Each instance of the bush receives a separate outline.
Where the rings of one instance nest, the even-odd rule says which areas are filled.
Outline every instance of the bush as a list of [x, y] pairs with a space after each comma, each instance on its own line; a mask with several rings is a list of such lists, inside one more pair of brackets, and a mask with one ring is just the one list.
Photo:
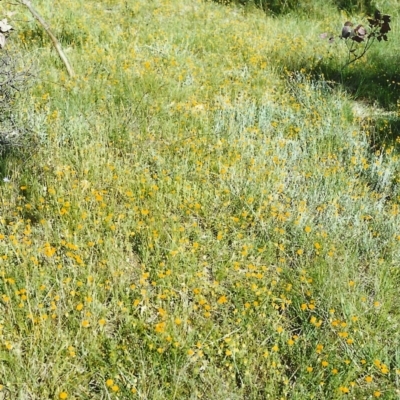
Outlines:
[[351, 12], [359, 12], [367, 14], [372, 14], [375, 9], [375, 4], [370, 0], [333, 0], [334, 5], [339, 9], [342, 9]]
[[0, 20], [0, 154], [10, 147], [20, 146], [26, 130], [22, 128], [20, 121], [15, 112], [15, 106], [16, 96], [20, 89], [26, 88], [28, 80], [31, 75], [28, 70], [24, 69], [21, 64], [21, 58], [15, 54], [12, 54], [4, 50], [8, 38], [14, 27], [8, 24], [7, 19]]
[[221, 4], [226, 4], [237, 3], [243, 5], [253, 5], [260, 8], [266, 12], [271, 12], [275, 14], [281, 14], [289, 11], [299, 6], [299, 0], [289, 0], [285, 1], [277, 0], [213, 0]]
[[18, 93], [21, 89], [26, 89], [28, 82], [32, 76], [28, 69], [21, 69], [21, 60], [19, 56], [10, 53], [3, 50], [0, 54], [0, 154], [10, 147], [21, 146], [26, 133], [26, 131], [16, 113], [16, 101]]
[[[294, 0], [222, 0], [215, 0], [217, 3], [224, 4], [236, 3], [244, 5], [253, 5], [264, 10], [266, 13], [282, 14], [295, 9], [298, 10], [299, 8], [303, 11], [307, 11], [315, 9], [316, 6], [315, 1], [304, 0], [306, 1]], [[374, 9], [374, 5], [371, 0], [332, 0], [327, 2], [321, 2], [320, 7], [325, 7], [329, 5], [332, 5], [338, 8], [351, 12], [355, 12], [372, 13]]]

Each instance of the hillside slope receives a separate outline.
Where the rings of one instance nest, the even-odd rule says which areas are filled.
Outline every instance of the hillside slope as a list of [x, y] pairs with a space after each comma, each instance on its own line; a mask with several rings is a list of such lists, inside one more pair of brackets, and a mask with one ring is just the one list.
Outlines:
[[[19, 8], [13, 23], [17, 30], [9, 44], [14, 51], [23, 51], [39, 72], [37, 82], [19, 97], [17, 104], [19, 116], [32, 126], [37, 146], [2, 159], [0, 241], [0, 383], [4, 394], [23, 399], [137, 399], [337, 399], [348, 392], [353, 398], [398, 398], [400, 366], [399, 338], [400, 234], [398, 128], [398, 84], [393, 66], [388, 83], [378, 61], [396, 60], [399, 40], [398, 21], [393, 17], [392, 40], [373, 49], [367, 57], [351, 67], [341, 84], [311, 74], [323, 62], [327, 71], [338, 71], [347, 53], [340, 41], [334, 49], [318, 37], [324, 31], [340, 32], [345, 17], [331, 7], [325, 16], [292, 14], [272, 18], [255, 9], [244, 9], [193, 0], [109, 1], [73, 0], [35, 3], [58, 35], [78, 75], [69, 79], [44, 33]], [[353, 98], [366, 87], [361, 75], [376, 76], [376, 87], [355, 103]], [[360, 92], [352, 92], [357, 81]]]

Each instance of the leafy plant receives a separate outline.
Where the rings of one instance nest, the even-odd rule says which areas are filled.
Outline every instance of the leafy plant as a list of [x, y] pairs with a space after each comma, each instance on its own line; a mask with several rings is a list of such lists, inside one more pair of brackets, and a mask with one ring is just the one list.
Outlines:
[[[381, 41], [387, 41], [388, 37], [387, 35], [391, 30], [390, 23], [392, 18], [388, 15], [382, 15], [381, 11], [376, 10], [373, 17], [368, 17], [369, 30], [361, 24], [356, 25], [353, 29], [354, 24], [349, 21], [345, 22], [339, 39], [344, 40], [348, 50], [348, 56], [347, 60], [341, 69], [342, 71], [351, 64], [362, 58], [371, 47], [376, 40]], [[330, 35], [329, 40], [330, 44], [335, 41], [335, 37]], [[327, 38], [329, 34], [325, 33], [320, 36], [323, 38]]]

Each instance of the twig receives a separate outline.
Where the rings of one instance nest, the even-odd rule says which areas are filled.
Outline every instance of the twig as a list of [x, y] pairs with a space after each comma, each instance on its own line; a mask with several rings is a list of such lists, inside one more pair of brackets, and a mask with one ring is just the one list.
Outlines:
[[349, 51], [348, 61], [342, 66], [341, 71], [343, 71], [346, 67], [364, 56], [369, 49], [372, 45], [374, 41], [375, 37], [370, 37], [372, 38], [368, 38], [367, 42], [365, 45], [363, 50], [359, 56], [358, 54], [358, 56], [354, 54], [354, 58], [350, 60], [353, 48], [355, 42], [352, 42]]
[[43, 18], [33, 7], [30, 0], [19, 0], [20, 4], [24, 5], [30, 12], [33, 16], [40, 24], [44, 29], [51, 39], [53, 44], [57, 51], [67, 70], [70, 77], [72, 77], [75, 75], [74, 71], [65, 54], [62, 49], [61, 45], [51, 30], [48, 24]]

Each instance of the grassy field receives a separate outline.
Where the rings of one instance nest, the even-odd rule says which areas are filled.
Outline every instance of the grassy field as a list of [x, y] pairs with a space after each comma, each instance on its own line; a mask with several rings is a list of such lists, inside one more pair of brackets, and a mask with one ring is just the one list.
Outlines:
[[266, 16], [263, 11], [194, 0], [89, 0], [39, 1], [33, 2], [54, 29], [76, 71], [77, 77], [70, 80], [45, 34], [22, 8], [2, 2], [4, 9], [18, 11], [12, 18], [16, 31], [8, 44], [11, 51], [23, 54], [27, 64], [33, 63], [38, 79], [19, 95], [15, 105], [19, 119], [34, 130], [30, 148], [2, 156], [0, 194], [0, 399], [233, 399], [400, 399], [400, 174], [399, 141], [400, 45], [398, 1], [383, 2], [380, 8], [394, 17], [389, 42], [377, 44], [363, 59], [339, 73], [347, 55], [343, 40], [332, 46], [319, 37], [324, 31], [339, 34], [344, 21], [361, 19], [316, 2], [314, 6], [276, 17]]

